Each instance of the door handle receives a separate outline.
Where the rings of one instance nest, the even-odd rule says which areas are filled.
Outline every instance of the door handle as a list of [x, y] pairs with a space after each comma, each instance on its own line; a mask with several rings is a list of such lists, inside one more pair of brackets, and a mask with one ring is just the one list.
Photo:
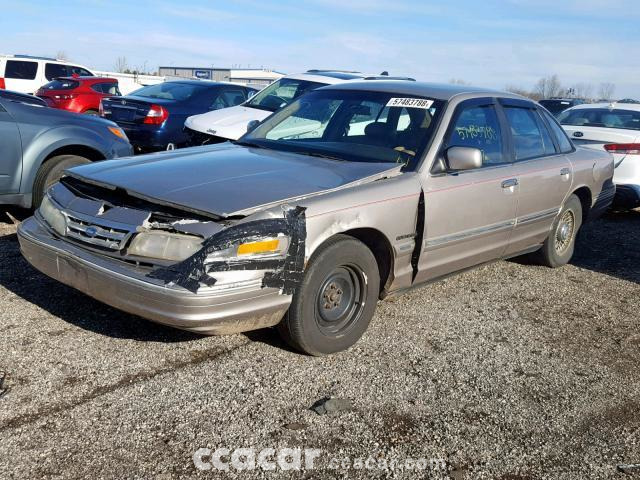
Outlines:
[[570, 175], [571, 171], [569, 168], [562, 168], [560, 172], [560, 174], [561, 176]]
[[509, 188], [514, 187], [518, 185], [518, 180], [514, 178], [512, 179], [504, 180], [501, 185], [503, 189], [504, 188]]

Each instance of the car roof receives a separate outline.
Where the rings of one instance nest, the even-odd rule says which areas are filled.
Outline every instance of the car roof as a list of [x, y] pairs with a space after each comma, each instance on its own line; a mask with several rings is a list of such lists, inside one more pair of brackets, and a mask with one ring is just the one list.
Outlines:
[[609, 102], [601, 102], [597, 103], [576, 105], [569, 110], [590, 109], [588, 108], [595, 109], [627, 110], [640, 111], [640, 104], [627, 103]]
[[33, 95], [23, 93], [10, 90], [0, 89], [0, 99], [5, 99], [11, 101], [41, 106], [46, 106], [45, 101], [38, 97]]
[[281, 78], [287, 78], [312, 81], [329, 85], [357, 79], [363, 79], [366, 75], [359, 72], [355, 72], [335, 70], [325, 70], [313, 69], [306, 72], [287, 75]]
[[179, 84], [198, 85], [203, 85], [212, 87], [215, 86], [228, 86], [230, 85], [244, 88], [248, 88], [252, 89], [254, 87], [247, 87], [244, 85], [239, 84], [230, 82], [210, 81], [206, 80], [184, 79], [178, 80], [171, 80], [159, 83], [153, 85], [159, 85], [165, 83], [170, 83], [174, 84], [179, 83]]
[[97, 83], [102, 82], [110, 82], [117, 83], [118, 79], [110, 77], [88, 76], [65, 76], [61, 77], [56, 77], [55, 80], [64, 80], [77, 81]]
[[359, 81], [352, 81], [333, 86], [322, 87], [322, 89], [362, 90], [373, 91], [403, 95], [421, 96], [441, 100], [449, 100], [455, 96], [463, 94], [474, 94], [490, 96], [500, 96], [514, 98], [524, 98], [514, 94], [485, 88], [454, 84], [444, 84], [421, 82], [406, 80], [381, 80], [379, 76], [374, 79]]

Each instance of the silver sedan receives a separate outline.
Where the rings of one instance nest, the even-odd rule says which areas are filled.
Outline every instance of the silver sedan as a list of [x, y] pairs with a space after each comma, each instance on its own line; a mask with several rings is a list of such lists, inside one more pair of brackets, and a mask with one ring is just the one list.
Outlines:
[[313, 355], [329, 354], [352, 346], [367, 329], [378, 300], [490, 261], [529, 254], [552, 268], [566, 264], [572, 257], [576, 235], [582, 224], [607, 209], [614, 195], [612, 156], [606, 152], [576, 148], [547, 110], [528, 100], [511, 94], [462, 86], [446, 86], [377, 78], [314, 90], [266, 119], [237, 142], [175, 151], [73, 168], [49, 190], [39, 210], [18, 229], [23, 254], [37, 269], [106, 303], [157, 322], [207, 334], [225, 334], [277, 325], [284, 338], [294, 347]]

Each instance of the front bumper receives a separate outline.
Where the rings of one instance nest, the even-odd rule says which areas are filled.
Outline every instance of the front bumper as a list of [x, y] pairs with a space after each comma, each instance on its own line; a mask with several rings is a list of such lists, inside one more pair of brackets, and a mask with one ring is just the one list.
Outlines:
[[119, 309], [165, 325], [204, 334], [229, 334], [272, 326], [280, 322], [291, 302], [291, 295], [282, 295], [278, 289], [261, 287], [261, 282], [248, 283], [236, 286], [224, 285], [202, 288], [196, 294], [177, 286], [169, 286], [145, 276], [144, 272], [123, 262], [97, 255], [56, 237], [34, 217], [30, 217], [19, 226], [18, 235], [22, 254], [32, 265], [43, 273], [100, 301]]

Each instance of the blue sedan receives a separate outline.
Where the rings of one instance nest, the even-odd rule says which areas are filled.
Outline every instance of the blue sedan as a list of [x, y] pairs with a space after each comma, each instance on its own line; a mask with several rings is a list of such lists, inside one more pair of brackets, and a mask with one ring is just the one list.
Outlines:
[[100, 115], [115, 122], [124, 130], [137, 153], [143, 153], [182, 147], [188, 145], [189, 139], [183, 129], [186, 118], [193, 115], [238, 105], [246, 101], [256, 90], [245, 86], [227, 83], [187, 80], [171, 81], [144, 87], [127, 96], [102, 99]]

